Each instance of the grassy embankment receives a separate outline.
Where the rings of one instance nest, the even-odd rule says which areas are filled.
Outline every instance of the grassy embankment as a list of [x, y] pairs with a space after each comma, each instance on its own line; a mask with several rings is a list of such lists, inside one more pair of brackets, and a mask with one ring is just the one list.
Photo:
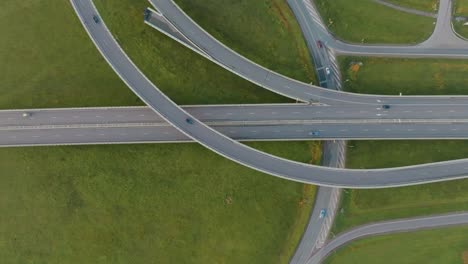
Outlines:
[[[455, 17], [460, 16], [464, 17], [468, 17], [468, 0], [454, 0], [454, 12], [453, 16]], [[468, 26], [463, 25], [463, 24], [468, 21], [463, 21], [457, 22], [454, 18], [453, 23], [453, 24], [455, 31], [463, 37], [468, 39]]]
[[384, 0], [386, 1], [400, 6], [428, 12], [436, 12], [438, 8], [438, 0]]
[[315, 0], [316, 5], [319, 10], [324, 21], [330, 30], [337, 37], [345, 41], [359, 43], [418, 43], [423, 41], [430, 36], [434, 28], [435, 19], [406, 13], [382, 5], [371, 0], [352, 1], [346, 0], [337, 0], [333, 1], [323, 0]]

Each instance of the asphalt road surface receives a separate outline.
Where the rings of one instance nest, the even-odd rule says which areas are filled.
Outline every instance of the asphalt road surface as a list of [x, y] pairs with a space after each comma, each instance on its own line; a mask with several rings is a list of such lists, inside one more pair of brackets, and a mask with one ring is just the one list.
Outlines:
[[425, 217], [408, 219], [402, 219], [370, 224], [355, 228], [340, 235], [331, 240], [322, 248], [318, 251], [305, 263], [310, 264], [316, 264], [321, 262], [327, 256], [339, 248], [352, 241], [369, 236], [381, 235], [389, 233], [406, 232], [415, 231], [425, 229], [429, 229], [468, 224], [468, 213], [458, 213]]
[[[300, 182], [329, 186], [356, 188], [373, 188], [410, 185], [467, 177], [468, 167], [468, 160], [459, 160], [387, 169], [367, 170], [357, 170], [329, 168], [294, 162], [270, 155], [251, 148], [223, 135], [196, 119], [173, 102], [143, 75], [123, 51], [108, 30], [103, 21], [95, 23], [92, 16], [99, 14], [90, 0], [71, 0], [73, 6], [87, 32], [108, 63], [127, 85], [149, 106], [180, 131], [199, 143], [217, 153], [238, 163], [268, 174]], [[422, 103], [426, 104], [435, 103], [458, 104], [468, 99], [468, 97], [417, 97], [407, 98], [403, 102], [413, 104]], [[346, 94], [358, 100], [368, 101], [379, 97]], [[322, 89], [319, 94], [332, 94], [338, 98], [345, 94]], [[385, 97], [389, 101], [398, 99], [399, 97]]]
[[[196, 118], [223, 134], [240, 141], [266, 140], [305, 140], [346, 139], [406, 139], [410, 138], [419, 139], [441, 139], [468, 138], [468, 119], [452, 119], [448, 120], [436, 119], [416, 119], [412, 120], [390, 119], [318, 119], [313, 115], [291, 113], [294, 109], [303, 107], [274, 105], [270, 106], [252, 106], [188, 106], [183, 108]], [[65, 144], [144, 143], [189, 142], [191, 138], [180, 132], [162, 118], [147, 107], [110, 107], [108, 108], [44, 109], [6, 110], [0, 111], [0, 146], [60, 145]], [[274, 115], [267, 111], [270, 107], [279, 113]], [[333, 155], [329, 155], [333, 161]]]

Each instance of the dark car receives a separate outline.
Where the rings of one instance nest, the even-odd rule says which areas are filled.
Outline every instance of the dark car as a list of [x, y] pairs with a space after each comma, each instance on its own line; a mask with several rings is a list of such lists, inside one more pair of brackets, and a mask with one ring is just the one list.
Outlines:
[[321, 41], [319, 40], [315, 43], [317, 43], [317, 47], [319, 48], [323, 48], [323, 45]]
[[194, 122], [192, 118], [186, 118], [186, 122], [189, 124], [194, 124]]
[[390, 105], [382, 105], [382, 108], [385, 109], [389, 109], [390, 107]]
[[95, 23], [99, 23], [100, 21], [98, 16], [97, 15], [93, 15], [93, 19]]

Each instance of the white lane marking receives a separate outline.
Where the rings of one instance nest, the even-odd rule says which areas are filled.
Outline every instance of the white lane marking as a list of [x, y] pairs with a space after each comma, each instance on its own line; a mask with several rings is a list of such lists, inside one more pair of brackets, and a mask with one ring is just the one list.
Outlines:
[[38, 138], [40, 136], [36, 135], [31, 136], [34, 138]]
[[8, 138], [12, 138], [15, 139], [17, 137], [15, 136], [11, 136]]
[[74, 118], [79, 118], [79, 116], [71, 116]]
[[102, 118], [102, 116], [96, 115], [96, 118]]
[[143, 117], [145, 116], [145, 114], [141, 114], [138, 116]]
[[293, 112], [293, 114], [300, 114], [300, 112]]
[[253, 112], [248, 113], [251, 115], [256, 114]]
[[237, 132], [232, 130], [230, 131], [229, 132], [233, 134]]
[[53, 116], [50, 118], [55, 119], [58, 117]]
[[348, 129], [342, 129], [339, 131], [343, 132], [348, 131]]
[[300, 132], [298, 133], [303, 132], [304, 132], [304, 130], [296, 130], [296, 132]]
[[147, 132], [143, 133], [143, 135], [148, 135], [150, 133], [145, 133]]
[[205, 113], [202, 115], [207, 115], [208, 116], [213, 114], [210, 113]]
[[257, 133], [257, 131], [253, 130], [254, 131], [250, 131], [253, 133]]
[[277, 112], [272, 112], [272, 114], [277, 114]]
[[99, 136], [104, 136], [106, 134], [99, 134]]
[[413, 111], [406, 110], [406, 111], [403, 112], [408, 113], [409, 113]]
[[451, 110], [448, 112], [453, 113], [457, 111]]

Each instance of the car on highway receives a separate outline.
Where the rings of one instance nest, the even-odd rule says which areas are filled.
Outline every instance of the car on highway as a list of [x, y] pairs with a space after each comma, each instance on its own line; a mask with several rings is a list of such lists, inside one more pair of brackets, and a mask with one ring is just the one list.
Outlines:
[[22, 117], [26, 118], [31, 116], [31, 113], [29, 112], [23, 112], [22, 115]]
[[186, 122], [189, 124], [194, 124], [194, 122], [192, 118], [186, 118]]
[[325, 217], [327, 212], [325, 208], [324, 208], [322, 209], [321, 209], [319, 217], [321, 219]]
[[390, 109], [390, 105], [384, 104], [386, 105], [382, 105], [382, 109]]
[[319, 39], [316, 43], [318, 48], [323, 48], [323, 45], [321, 41]]
[[326, 67], [325, 70], [327, 75], [330, 75], [331, 71], [330, 71], [329, 67]]
[[310, 131], [309, 134], [311, 136], [319, 136], [320, 134], [320, 132], [318, 131]]
[[96, 24], [98, 24], [100, 21], [99, 17], [97, 15], [93, 15], [93, 19]]

